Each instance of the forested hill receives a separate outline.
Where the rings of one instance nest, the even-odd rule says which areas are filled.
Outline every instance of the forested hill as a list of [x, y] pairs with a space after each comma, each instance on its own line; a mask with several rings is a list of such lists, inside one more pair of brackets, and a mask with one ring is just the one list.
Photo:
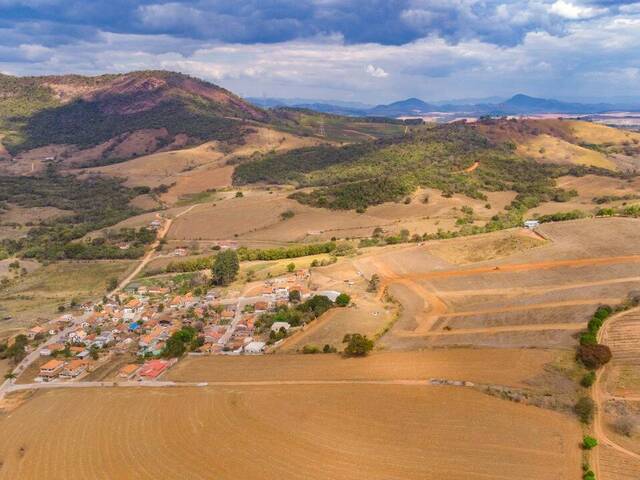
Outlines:
[[267, 112], [250, 104], [228, 91], [210, 83], [177, 73], [161, 71], [142, 71], [125, 74], [84, 77], [75, 75], [38, 77], [17, 77], [0, 75], [0, 139], [6, 150], [13, 154], [26, 150], [52, 144], [70, 144], [82, 147], [90, 147], [138, 130], [162, 130], [156, 133], [162, 137], [157, 143], [163, 146], [172, 143], [179, 134], [196, 140], [228, 139], [238, 135], [241, 123], [246, 120], [268, 122], [270, 117]]
[[473, 198], [484, 199], [487, 191], [516, 191], [518, 195], [512, 206], [515, 210], [532, 208], [545, 200], [564, 201], [573, 194], [556, 187], [554, 178], [569, 174], [582, 175], [588, 172], [611, 176], [609, 171], [592, 167], [539, 162], [517, 154], [515, 143], [493, 141], [475, 127], [462, 124], [448, 124], [417, 130], [405, 137], [344, 146], [322, 146], [266, 155], [261, 158], [250, 160], [237, 166], [234, 175], [234, 182], [239, 185], [255, 183], [290, 184], [301, 189], [291, 196], [304, 204], [334, 209], [356, 209], [362, 211], [369, 206], [391, 201], [400, 201], [420, 187], [431, 187], [442, 191], [445, 196], [460, 193]]

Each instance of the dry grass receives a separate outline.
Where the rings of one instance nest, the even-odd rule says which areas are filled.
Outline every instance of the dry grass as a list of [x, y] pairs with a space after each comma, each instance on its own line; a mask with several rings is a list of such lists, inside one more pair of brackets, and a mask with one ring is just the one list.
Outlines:
[[617, 168], [614, 162], [607, 158], [607, 156], [599, 152], [573, 144], [563, 139], [544, 134], [532, 138], [519, 145], [517, 150], [519, 154], [541, 161], [557, 163], [564, 163], [593, 166], [607, 169], [616, 170]]
[[506, 257], [533, 248], [543, 245], [545, 241], [539, 237], [526, 231], [505, 231], [468, 239], [456, 239], [448, 241], [436, 242], [427, 247], [427, 251], [453, 264], [464, 264], [496, 259]]
[[0, 303], [4, 309], [1, 314], [13, 316], [13, 320], [0, 322], [0, 331], [29, 325], [39, 318], [50, 318], [57, 314], [57, 306], [63, 303], [68, 304], [73, 298], [80, 302], [102, 296], [105, 292], [106, 284], [109, 278], [114, 277], [120, 278], [133, 263], [128, 261], [95, 261], [91, 262], [58, 262], [41, 268], [31, 273], [19, 280], [12, 286], [4, 290], [0, 296]]
[[576, 121], [567, 121], [573, 135], [580, 140], [587, 143], [598, 144], [604, 144], [609, 143], [620, 144], [624, 142], [634, 142], [634, 140], [640, 142], [640, 133], [634, 132], [627, 130], [609, 127], [605, 125], [590, 122]]
[[0, 479], [85, 478], [190, 479], [306, 479], [344, 478], [373, 480], [394, 478], [411, 479], [435, 479], [501, 478], [578, 480], [579, 474], [578, 425], [560, 414], [503, 401], [469, 390], [439, 387], [367, 385], [298, 386], [280, 386], [141, 390], [133, 389], [109, 390], [49, 391], [33, 399], [0, 421], [3, 434], [0, 440]]

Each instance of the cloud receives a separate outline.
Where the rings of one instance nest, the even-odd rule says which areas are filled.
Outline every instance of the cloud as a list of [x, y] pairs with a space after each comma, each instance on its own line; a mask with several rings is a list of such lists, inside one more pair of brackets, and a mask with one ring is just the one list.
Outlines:
[[607, 8], [596, 8], [577, 5], [563, 0], [558, 0], [552, 4], [549, 10], [552, 13], [564, 18], [573, 20], [591, 18], [607, 12]]
[[379, 67], [376, 67], [370, 64], [366, 67], [366, 72], [371, 76], [375, 78], [385, 78], [389, 76], [389, 74], [383, 69]]

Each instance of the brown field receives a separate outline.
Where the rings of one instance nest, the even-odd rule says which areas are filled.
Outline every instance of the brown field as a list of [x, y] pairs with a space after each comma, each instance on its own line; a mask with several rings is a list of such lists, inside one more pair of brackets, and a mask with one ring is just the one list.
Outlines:
[[638, 480], [640, 473], [640, 461], [632, 458], [606, 445], [598, 446], [600, 450], [600, 468], [602, 476], [605, 480]]
[[621, 396], [635, 396], [640, 398], [640, 312], [633, 311], [616, 320], [614, 324], [608, 329], [606, 343], [612, 349], [612, 361], [608, 368], [607, 389], [612, 395]]
[[[492, 209], [486, 209], [483, 202], [457, 195], [447, 199], [434, 190], [426, 189], [415, 193], [411, 205], [389, 203], [369, 208], [363, 215], [352, 211], [334, 211], [306, 206], [286, 198], [290, 191], [245, 191], [244, 198], [230, 198], [218, 201], [213, 205], [202, 206], [177, 220], [169, 233], [169, 239], [180, 240], [232, 239], [236, 237], [244, 243], [255, 242], [276, 245], [281, 242], [303, 242], [324, 241], [332, 238], [369, 237], [377, 226], [390, 233], [398, 233], [403, 227], [414, 233], [434, 233], [440, 228], [447, 230], [453, 229], [456, 220], [460, 215], [460, 207], [468, 205], [474, 208], [481, 224], [506, 206], [516, 195], [512, 192], [496, 192], [488, 194]], [[296, 215], [284, 222], [279, 215], [291, 209]], [[429, 195], [429, 203], [421, 203], [425, 195]]]
[[0, 421], [2, 432], [0, 439], [0, 479], [85, 478], [190, 479], [322, 479], [326, 478], [379, 479], [431, 479], [506, 478], [575, 480], [579, 478], [580, 453], [578, 448], [579, 428], [575, 422], [560, 414], [504, 401], [463, 388], [386, 385], [292, 385], [272, 386], [204, 388], [75, 390], [49, 391], [38, 395]]
[[[452, 260], [476, 250], [473, 239], [462, 239], [428, 243], [424, 246], [404, 246], [392, 248], [371, 249], [369, 253], [353, 259], [354, 265], [368, 277], [374, 273], [378, 273], [394, 298], [403, 305], [402, 316], [381, 342], [389, 348], [418, 348], [426, 346], [460, 345], [511, 346], [568, 346], [575, 342], [572, 337], [586, 322], [599, 303], [619, 303], [640, 279], [640, 248], [636, 239], [640, 233], [638, 220], [613, 218], [546, 224], [539, 229], [549, 241], [545, 245], [524, 250], [505, 257], [458, 267]], [[454, 251], [456, 258], [446, 258]], [[437, 256], [438, 251], [446, 254]]]
[[286, 150], [320, 144], [322, 140], [311, 137], [301, 137], [265, 128], [256, 128], [254, 132], [246, 135], [244, 144], [229, 148], [217, 142], [208, 142], [195, 147], [156, 153], [140, 157], [118, 164], [84, 170], [85, 173], [96, 172], [127, 178], [127, 185], [147, 185], [153, 187], [163, 184], [168, 185], [176, 184], [167, 193], [162, 195], [162, 200], [170, 205], [174, 204], [183, 196], [203, 192], [209, 189], [218, 189], [230, 186], [234, 166], [226, 165], [229, 159], [241, 156], [248, 156], [255, 153], [265, 153], [272, 150]]
[[560, 353], [552, 350], [506, 349], [438, 349], [412, 352], [376, 352], [363, 359], [345, 359], [338, 355], [327, 354], [307, 355], [277, 355], [230, 357], [224, 356], [190, 357], [177, 364], [164, 377], [169, 380], [188, 382], [234, 382], [267, 380], [274, 381], [395, 380], [425, 380], [432, 377], [465, 380], [481, 383], [521, 386], [528, 385], [528, 381], [542, 373], [545, 367], [556, 359]]

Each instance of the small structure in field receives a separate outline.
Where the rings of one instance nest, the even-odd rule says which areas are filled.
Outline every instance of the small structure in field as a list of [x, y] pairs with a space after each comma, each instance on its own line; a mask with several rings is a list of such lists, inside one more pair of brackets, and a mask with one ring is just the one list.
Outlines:
[[524, 227], [528, 229], [533, 230], [538, 227], [539, 227], [540, 223], [538, 220], [526, 220], [524, 223]]

